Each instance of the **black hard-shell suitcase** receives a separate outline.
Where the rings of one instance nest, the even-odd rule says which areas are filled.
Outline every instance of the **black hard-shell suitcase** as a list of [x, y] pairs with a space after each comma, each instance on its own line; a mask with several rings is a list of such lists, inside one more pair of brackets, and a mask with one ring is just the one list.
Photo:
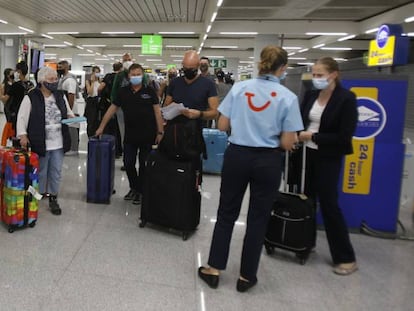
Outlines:
[[196, 164], [192, 161], [178, 161], [169, 158], [157, 150], [153, 150], [150, 154], [146, 162], [144, 187], [142, 197], [141, 218], [140, 227], [144, 227], [148, 222], [181, 231], [183, 240], [187, 239], [189, 233], [197, 228], [200, 220], [200, 211], [201, 197], [200, 190], [201, 176]]
[[91, 137], [88, 142], [87, 176], [87, 202], [94, 203], [101, 203], [110, 204], [111, 195], [114, 193], [114, 184], [115, 152], [115, 140], [114, 136], [105, 134], [100, 137]]
[[302, 175], [301, 182], [301, 193], [292, 193], [287, 191], [288, 187], [287, 181], [288, 175], [288, 167], [289, 155], [286, 151], [284, 179], [284, 191], [279, 193], [276, 197], [265, 237], [264, 245], [268, 254], [274, 254], [274, 248], [278, 248], [294, 252], [299, 259], [301, 264], [305, 264], [310, 253], [315, 246], [316, 232], [316, 213], [313, 201], [304, 194], [305, 169], [306, 153], [306, 147], [303, 147]]

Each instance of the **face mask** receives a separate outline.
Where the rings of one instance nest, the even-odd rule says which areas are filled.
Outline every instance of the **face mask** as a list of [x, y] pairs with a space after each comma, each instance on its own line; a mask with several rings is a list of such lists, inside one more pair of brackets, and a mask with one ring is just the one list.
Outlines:
[[14, 78], [16, 81], [19, 80], [20, 74], [17, 72], [14, 73]]
[[328, 87], [329, 83], [327, 78], [313, 78], [312, 81], [315, 88], [320, 90], [325, 89]]
[[57, 72], [58, 75], [60, 76], [64, 75], [65, 71], [64, 69], [58, 69]]
[[134, 85], [138, 85], [142, 83], [143, 76], [131, 76], [130, 79], [131, 84]]
[[45, 82], [46, 81], [42, 82], [46, 89], [50, 90], [49, 91], [53, 92], [57, 91], [58, 87], [58, 82], [51, 82], [53, 83]]
[[193, 79], [197, 76], [198, 72], [198, 69], [188, 68], [190, 69], [185, 69], [183, 70], [185, 78], [189, 79], [187, 80], [191, 80]]
[[284, 80], [285, 80], [287, 75], [285, 71], [284, 71], [279, 78], [281, 81]]
[[98, 78], [102, 77], [102, 74], [100, 73], [95, 73], [95, 77]]
[[168, 74], [168, 78], [171, 79], [175, 78], [177, 75], [178, 74], [173, 73], [175, 74]]
[[123, 62], [123, 68], [126, 70], [130, 69], [128, 68], [134, 63], [131, 61], [127, 61]]
[[201, 64], [200, 67], [200, 71], [204, 72], [208, 71], [209, 66], [207, 65], [209, 64]]

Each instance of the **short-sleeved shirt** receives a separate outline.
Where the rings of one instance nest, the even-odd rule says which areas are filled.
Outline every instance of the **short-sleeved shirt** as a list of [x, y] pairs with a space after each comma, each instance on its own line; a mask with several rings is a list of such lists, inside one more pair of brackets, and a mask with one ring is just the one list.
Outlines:
[[198, 78], [189, 84], [186, 82], [184, 77], [178, 77], [170, 81], [169, 88], [168, 86], [167, 94], [171, 96], [174, 102], [178, 103], [182, 103], [185, 107], [198, 110], [203, 111], [207, 110], [208, 106], [208, 99], [211, 97], [217, 96], [217, 91], [215, 85], [212, 81], [207, 78], [198, 75]]
[[134, 92], [130, 85], [120, 88], [114, 102], [115, 105], [122, 108], [124, 114], [125, 132], [124, 142], [128, 144], [139, 144], [144, 143], [153, 144], [155, 140], [157, 131], [157, 126], [153, 105], [159, 105], [158, 97], [153, 88], [151, 87], [142, 86], [140, 90], [136, 92]]
[[263, 147], [274, 148], [279, 147], [279, 137], [282, 132], [295, 132], [303, 129], [303, 125], [297, 96], [285, 87], [281, 85], [279, 79], [273, 75], [267, 75], [234, 84], [228, 94], [224, 99], [218, 109], [223, 115], [230, 119], [231, 129], [232, 129], [229, 141], [234, 144], [252, 147]]

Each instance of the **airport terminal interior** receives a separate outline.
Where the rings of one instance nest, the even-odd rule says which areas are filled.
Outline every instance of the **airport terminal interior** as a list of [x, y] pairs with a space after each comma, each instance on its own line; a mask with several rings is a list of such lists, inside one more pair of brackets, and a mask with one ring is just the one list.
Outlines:
[[[321, 226], [317, 232], [317, 245], [303, 266], [292, 253], [277, 249], [270, 256], [263, 248], [258, 274], [258, 285], [245, 293], [236, 292], [236, 282], [239, 275], [241, 249], [245, 232], [249, 192], [245, 194], [242, 211], [234, 229], [227, 269], [221, 273], [219, 288], [211, 289], [197, 277], [197, 267], [206, 264], [219, 201], [220, 174], [207, 174], [203, 177], [200, 225], [184, 242], [179, 232], [149, 224], [143, 228], [139, 227], [140, 206], [122, 199], [129, 189], [127, 175], [121, 170], [122, 158], [115, 161], [115, 191], [109, 204], [86, 203], [87, 151], [88, 140], [85, 122], [80, 124], [80, 143], [78, 155], [65, 155], [58, 198], [63, 213], [59, 217], [50, 213], [46, 199], [39, 201], [39, 214], [36, 226], [9, 233], [6, 226], [0, 224], [0, 310], [57, 311], [184, 310], [194, 311], [239, 310], [284, 310], [288, 311], [413, 310], [414, 278], [414, 161], [414, 110], [413, 39], [408, 64], [393, 68], [370, 68], [367, 72], [387, 77], [402, 73], [408, 78], [408, 92], [402, 136], [406, 145], [405, 160], [401, 174], [401, 199], [397, 208], [396, 232], [361, 232], [358, 227], [350, 230], [359, 270], [348, 276], [334, 275], [325, 232]], [[46, 63], [67, 59], [77, 73], [93, 65], [99, 65], [104, 73], [110, 72], [112, 64], [126, 52], [132, 53], [135, 61], [152, 69], [154, 74], [174, 63], [180, 69], [183, 53], [189, 49], [199, 50], [200, 54], [216, 60], [227, 60], [226, 72], [232, 72], [235, 82], [254, 77], [257, 58], [255, 47], [274, 40], [286, 48], [291, 58], [286, 85], [300, 95], [303, 84], [301, 79], [316, 59], [324, 55], [333, 56], [348, 73], [365, 71], [364, 56], [378, 27], [385, 23], [402, 25], [405, 37], [414, 37], [414, 1], [362, 0], [358, 1], [320, 0], [258, 0], [253, 2], [244, 0], [155, 0], [133, 1], [120, 0], [62, 1], [0, 0], [0, 58], [1, 72], [8, 67], [14, 67], [21, 56], [30, 56], [30, 48], [43, 51]], [[141, 34], [163, 34], [163, 55], [141, 55]], [[80, 97], [76, 105], [81, 116], [86, 105]], [[0, 115], [0, 129], [4, 128], [5, 118], [3, 111]], [[395, 160], [390, 157], [385, 165]]]

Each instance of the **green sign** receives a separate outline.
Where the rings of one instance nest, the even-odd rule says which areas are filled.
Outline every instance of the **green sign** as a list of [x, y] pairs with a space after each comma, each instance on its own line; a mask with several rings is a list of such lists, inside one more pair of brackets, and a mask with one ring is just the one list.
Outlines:
[[142, 49], [141, 53], [144, 55], [162, 55], [162, 36], [160, 35], [142, 35], [141, 46], [142, 44]]
[[225, 59], [210, 59], [210, 63], [211, 67], [216, 68], [226, 68], [227, 66], [227, 60]]
[[171, 68], [176, 68], [177, 67], [176, 64], [167, 64], [167, 70], [169, 70]]

